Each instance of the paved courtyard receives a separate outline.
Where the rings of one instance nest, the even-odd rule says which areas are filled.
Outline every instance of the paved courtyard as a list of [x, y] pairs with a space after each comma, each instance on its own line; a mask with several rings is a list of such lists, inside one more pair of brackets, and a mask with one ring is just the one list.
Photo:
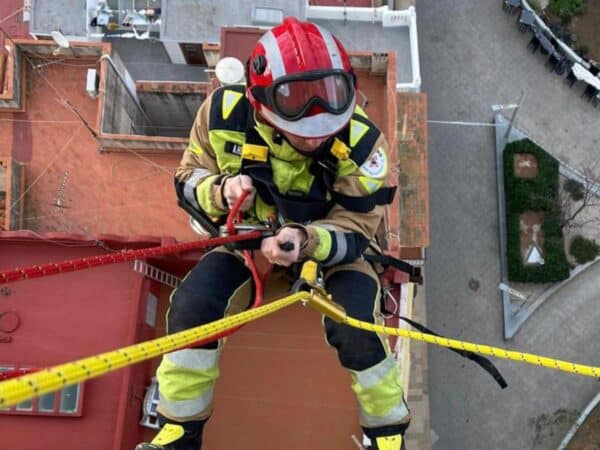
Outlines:
[[[494, 137], [492, 128], [455, 126], [431, 123], [430, 130], [431, 245], [427, 257], [427, 313], [429, 326], [444, 335], [598, 365], [600, 360], [598, 349], [600, 310], [597, 306], [600, 269], [595, 268], [550, 300], [527, 322], [514, 340], [508, 343], [503, 341], [501, 298], [497, 288], [500, 275], [495, 178]], [[568, 88], [558, 76], [547, 73], [541, 55], [532, 55], [526, 48], [529, 36], [520, 34], [515, 24], [516, 17], [503, 14], [500, 0], [421, 0], [417, 3], [423, 89], [429, 96], [429, 117], [433, 120], [492, 122], [491, 104], [516, 102], [522, 89], [527, 92], [517, 125], [553, 154], [575, 167], [588, 160], [600, 143], [600, 112], [579, 98], [582, 87]], [[595, 380], [505, 361], [493, 360], [510, 385], [502, 391], [488, 375], [472, 363], [446, 350], [431, 347], [429, 351], [429, 388], [433, 450], [555, 449], [577, 414], [599, 389]]]

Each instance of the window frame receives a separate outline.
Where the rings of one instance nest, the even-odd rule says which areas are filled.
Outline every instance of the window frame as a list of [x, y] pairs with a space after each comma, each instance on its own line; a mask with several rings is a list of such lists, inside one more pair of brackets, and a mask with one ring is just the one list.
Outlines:
[[[17, 409], [18, 405], [14, 405], [6, 409], [0, 409], [0, 415], [6, 416], [9, 415], [47, 417], [83, 417], [83, 399], [85, 391], [85, 383], [76, 383], [78, 390], [76, 408], [74, 412], [65, 412], [60, 410], [62, 389], [43, 395], [53, 395], [53, 411], [39, 410], [39, 405], [40, 397], [31, 398], [32, 405], [31, 409]], [[0, 363], [0, 371], [17, 370], [37, 370], [27, 366], [20, 366], [16, 364], [6, 364]]]

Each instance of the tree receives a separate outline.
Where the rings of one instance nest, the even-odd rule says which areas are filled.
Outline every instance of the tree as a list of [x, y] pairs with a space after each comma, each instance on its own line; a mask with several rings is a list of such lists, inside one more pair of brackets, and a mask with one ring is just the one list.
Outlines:
[[[560, 224], [561, 228], [580, 228], [589, 223], [596, 223], [600, 226], [600, 183], [597, 169], [599, 165], [598, 160], [584, 165], [580, 173], [581, 182], [577, 180], [569, 179], [563, 182], [559, 197], [560, 211]], [[583, 211], [593, 210], [595, 213], [588, 214]]]

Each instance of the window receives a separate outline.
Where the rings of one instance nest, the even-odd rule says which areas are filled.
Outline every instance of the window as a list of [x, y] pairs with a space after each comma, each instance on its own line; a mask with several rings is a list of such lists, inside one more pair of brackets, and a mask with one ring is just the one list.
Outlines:
[[[26, 415], [47, 416], [78, 417], [82, 415], [83, 392], [83, 384], [76, 384], [64, 388], [55, 392], [46, 394], [40, 397], [25, 401], [8, 408], [0, 408], [0, 415]], [[0, 365], [0, 372], [20, 369], [24, 371], [28, 370], [28, 368], [11, 365]]]

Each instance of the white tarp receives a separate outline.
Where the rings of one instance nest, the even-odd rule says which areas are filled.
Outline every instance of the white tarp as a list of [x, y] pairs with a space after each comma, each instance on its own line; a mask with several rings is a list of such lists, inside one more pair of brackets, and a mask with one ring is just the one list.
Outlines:
[[593, 86], [600, 91], [600, 78], [596, 77], [590, 72], [578, 63], [575, 63], [572, 68], [573, 73], [577, 79], [584, 81], [588, 84]]

